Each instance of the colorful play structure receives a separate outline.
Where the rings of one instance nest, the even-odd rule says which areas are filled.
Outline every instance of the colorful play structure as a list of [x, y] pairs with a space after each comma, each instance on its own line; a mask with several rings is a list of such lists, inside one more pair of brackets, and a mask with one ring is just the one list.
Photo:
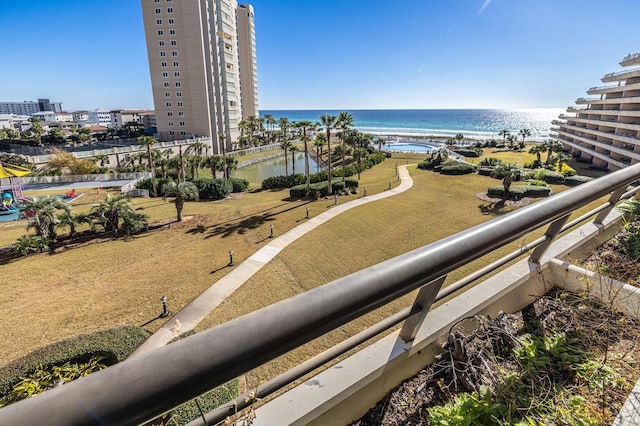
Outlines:
[[0, 222], [12, 221], [17, 220], [21, 217], [21, 212], [18, 204], [21, 200], [25, 200], [21, 183], [18, 178], [28, 174], [32, 171], [23, 167], [0, 163], [0, 179], [9, 179], [9, 185], [5, 188], [0, 180]]

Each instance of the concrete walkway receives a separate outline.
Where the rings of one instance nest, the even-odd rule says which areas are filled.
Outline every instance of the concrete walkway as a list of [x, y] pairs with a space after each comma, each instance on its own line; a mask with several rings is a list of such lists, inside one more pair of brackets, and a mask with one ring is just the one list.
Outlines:
[[135, 351], [131, 356], [137, 356], [166, 345], [170, 341], [179, 334], [192, 330], [214, 309], [287, 246], [294, 241], [329, 220], [348, 210], [368, 203], [386, 198], [402, 193], [413, 186], [413, 181], [409, 175], [406, 165], [400, 165], [397, 170], [402, 183], [394, 188], [374, 195], [364, 196], [344, 204], [339, 204], [327, 211], [297, 226], [264, 246], [226, 275], [216, 282], [190, 303], [185, 306], [168, 320], [165, 324]]

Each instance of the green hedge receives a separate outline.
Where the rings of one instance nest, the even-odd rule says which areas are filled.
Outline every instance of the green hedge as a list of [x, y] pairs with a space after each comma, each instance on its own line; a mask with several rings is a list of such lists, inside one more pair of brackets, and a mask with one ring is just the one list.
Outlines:
[[593, 180], [593, 178], [586, 176], [582, 176], [576, 175], [574, 176], [569, 176], [565, 177], [565, 182], [564, 180], [565, 185], [572, 186], [576, 186], [589, 181]]
[[[150, 197], [153, 197], [152, 186], [152, 182], [151, 178], [145, 178], [147, 179], [142, 179], [138, 181], [135, 185], [136, 189], [144, 189], [149, 190]], [[174, 182], [172, 178], [162, 179], [164, 178], [155, 178], [158, 194], [163, 194], [163, 189], [166, 184], [170, 182]]]
[[450, 175], [460, 175], [472, 173], [476, 171], [476, 167], [474, 165], [463, 163], [457, 163], [453, 164], [447, 164], [442, 166], [439, 171], [441, 174]]
[[143, 328], [132, 326], [125, 326], [85, 335], [54, 343], [34, 351], [18, 359], [11, 362], [0, 368], [0, 397], [5, 396], [15, 384], [19, 382], [21, 377], [25, 376], [38, 369], [45, 369], [68, 362], [85, 362], [95, 355], [105, 357], [105, 363], [109, 365], [115, 364], [125, 359], [148, 338], [148, 334]]
[[546, 182], [550, 184], [560, 184], [564, 183], [565, 179], [565, 178], [562, 174], [554, 172], [550, 172], [545, 173], [543, 179]]
[[486, 176], [491, 176], [494, 170], [494, 168], [490, 167], [479, 167], [477, 171], [479, 175]]
[[[309, 197], [313, 199], [317, 199], [328, 195], [328, 183], [325, 181], [314, 183], [309, 185]], [[358, 188], [359, 182], [355, 179], [345, 179], [345, 184], [343, 185], [341, 178], [332, 179], [332, 190], [335, 192], [340, 192], [344, 190], [346, 185], [346, 189], [351, 190]], [[303, 184], [290, 188], [290, 199], [297, 199], [304, 198], [306, 191], [306, 184]]]
[[235, 193], [243, 192], [248, 190], [249, 185], [249, 181], [245, 179], [237, 178], [230, 178], [229, 181], [231, 182], [232, 186], [232, 192]]
[[179, 407], [172, 411], [170, 417], [175, 423], [167, 423], [170, 424], [184, 425], [202, 416], [198, 404], [204, 413], [211, 411], [239, 396], [239, 380], [235, 379], [213, 390], [212, 390]]
[[481, 154], [482, 153], [472, 149], [465, 149], [461, 148], [459, 149], [455, 149], [454, 152], [459, 154], [465, 157], [480, 157]]
[[217, 200], [226, 198], [233, 190], [233, 183], [229, 180], [214, 178], [203, 178], [192, 181], [198, 189], [200, 199], [210, 199]]
[[500, 159], [493, 157], [487, 157], [482, 159], [479, 163], [480, 166], [496, 166], [503, 163], [504, 162]]
[[[511, 186], [509, 190], [509, 198], [520, 198], [527, 197], [534, 198], [549, 197], [551, 190], [549, 187], [539, 186], [533, 186], [529, 185], [525, 186], [519, 185], [521, 186]], [[487, 192], [489, 196], [494, 197], [504, 197], [504, 186], [496, 186], [494, 187], [490, 187]]]
[[303, 183], [305, 178], [303, 174], [296, 174], [294, 175], [269, 177], [262, 182], [261, 186], [263, 190], [274, 189], [290, 188], [297, 185]]

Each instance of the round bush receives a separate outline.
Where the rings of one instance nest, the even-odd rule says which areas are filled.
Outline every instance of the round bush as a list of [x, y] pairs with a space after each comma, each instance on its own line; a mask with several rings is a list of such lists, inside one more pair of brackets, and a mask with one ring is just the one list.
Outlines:
[[248, 190], [249, 182], [248, 180], [239, 178], [230, 178], [229, 181], [231, 182], [232, 186], [232, 192], [234, 193], [243, 192]]
[[494, 170], [492, 167], [479, 167], [477, 172], [478, 172], [479, 175], [486, 176], [491, 176]]
[[229, 180], [219, 179], [204, 178], [195, 180], [193, 182], [198, 189], [200, 199], [210, 199], [217, 200], [226, 198], [233, 190], [233, 185]]

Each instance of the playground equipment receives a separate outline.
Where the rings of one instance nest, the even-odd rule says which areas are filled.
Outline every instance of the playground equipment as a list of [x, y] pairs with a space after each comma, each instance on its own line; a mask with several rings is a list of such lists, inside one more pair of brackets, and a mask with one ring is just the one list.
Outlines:
[[9, 179], [9, 185], [5, 187], [0, 180], [0, 222], [19, 220], [21, 213], [18, 206], [18, 202], [25, 199], [22, 186], [19, 177], [29, 174], [31, 171], [23, 167], [0, 163], [0, 179]]

